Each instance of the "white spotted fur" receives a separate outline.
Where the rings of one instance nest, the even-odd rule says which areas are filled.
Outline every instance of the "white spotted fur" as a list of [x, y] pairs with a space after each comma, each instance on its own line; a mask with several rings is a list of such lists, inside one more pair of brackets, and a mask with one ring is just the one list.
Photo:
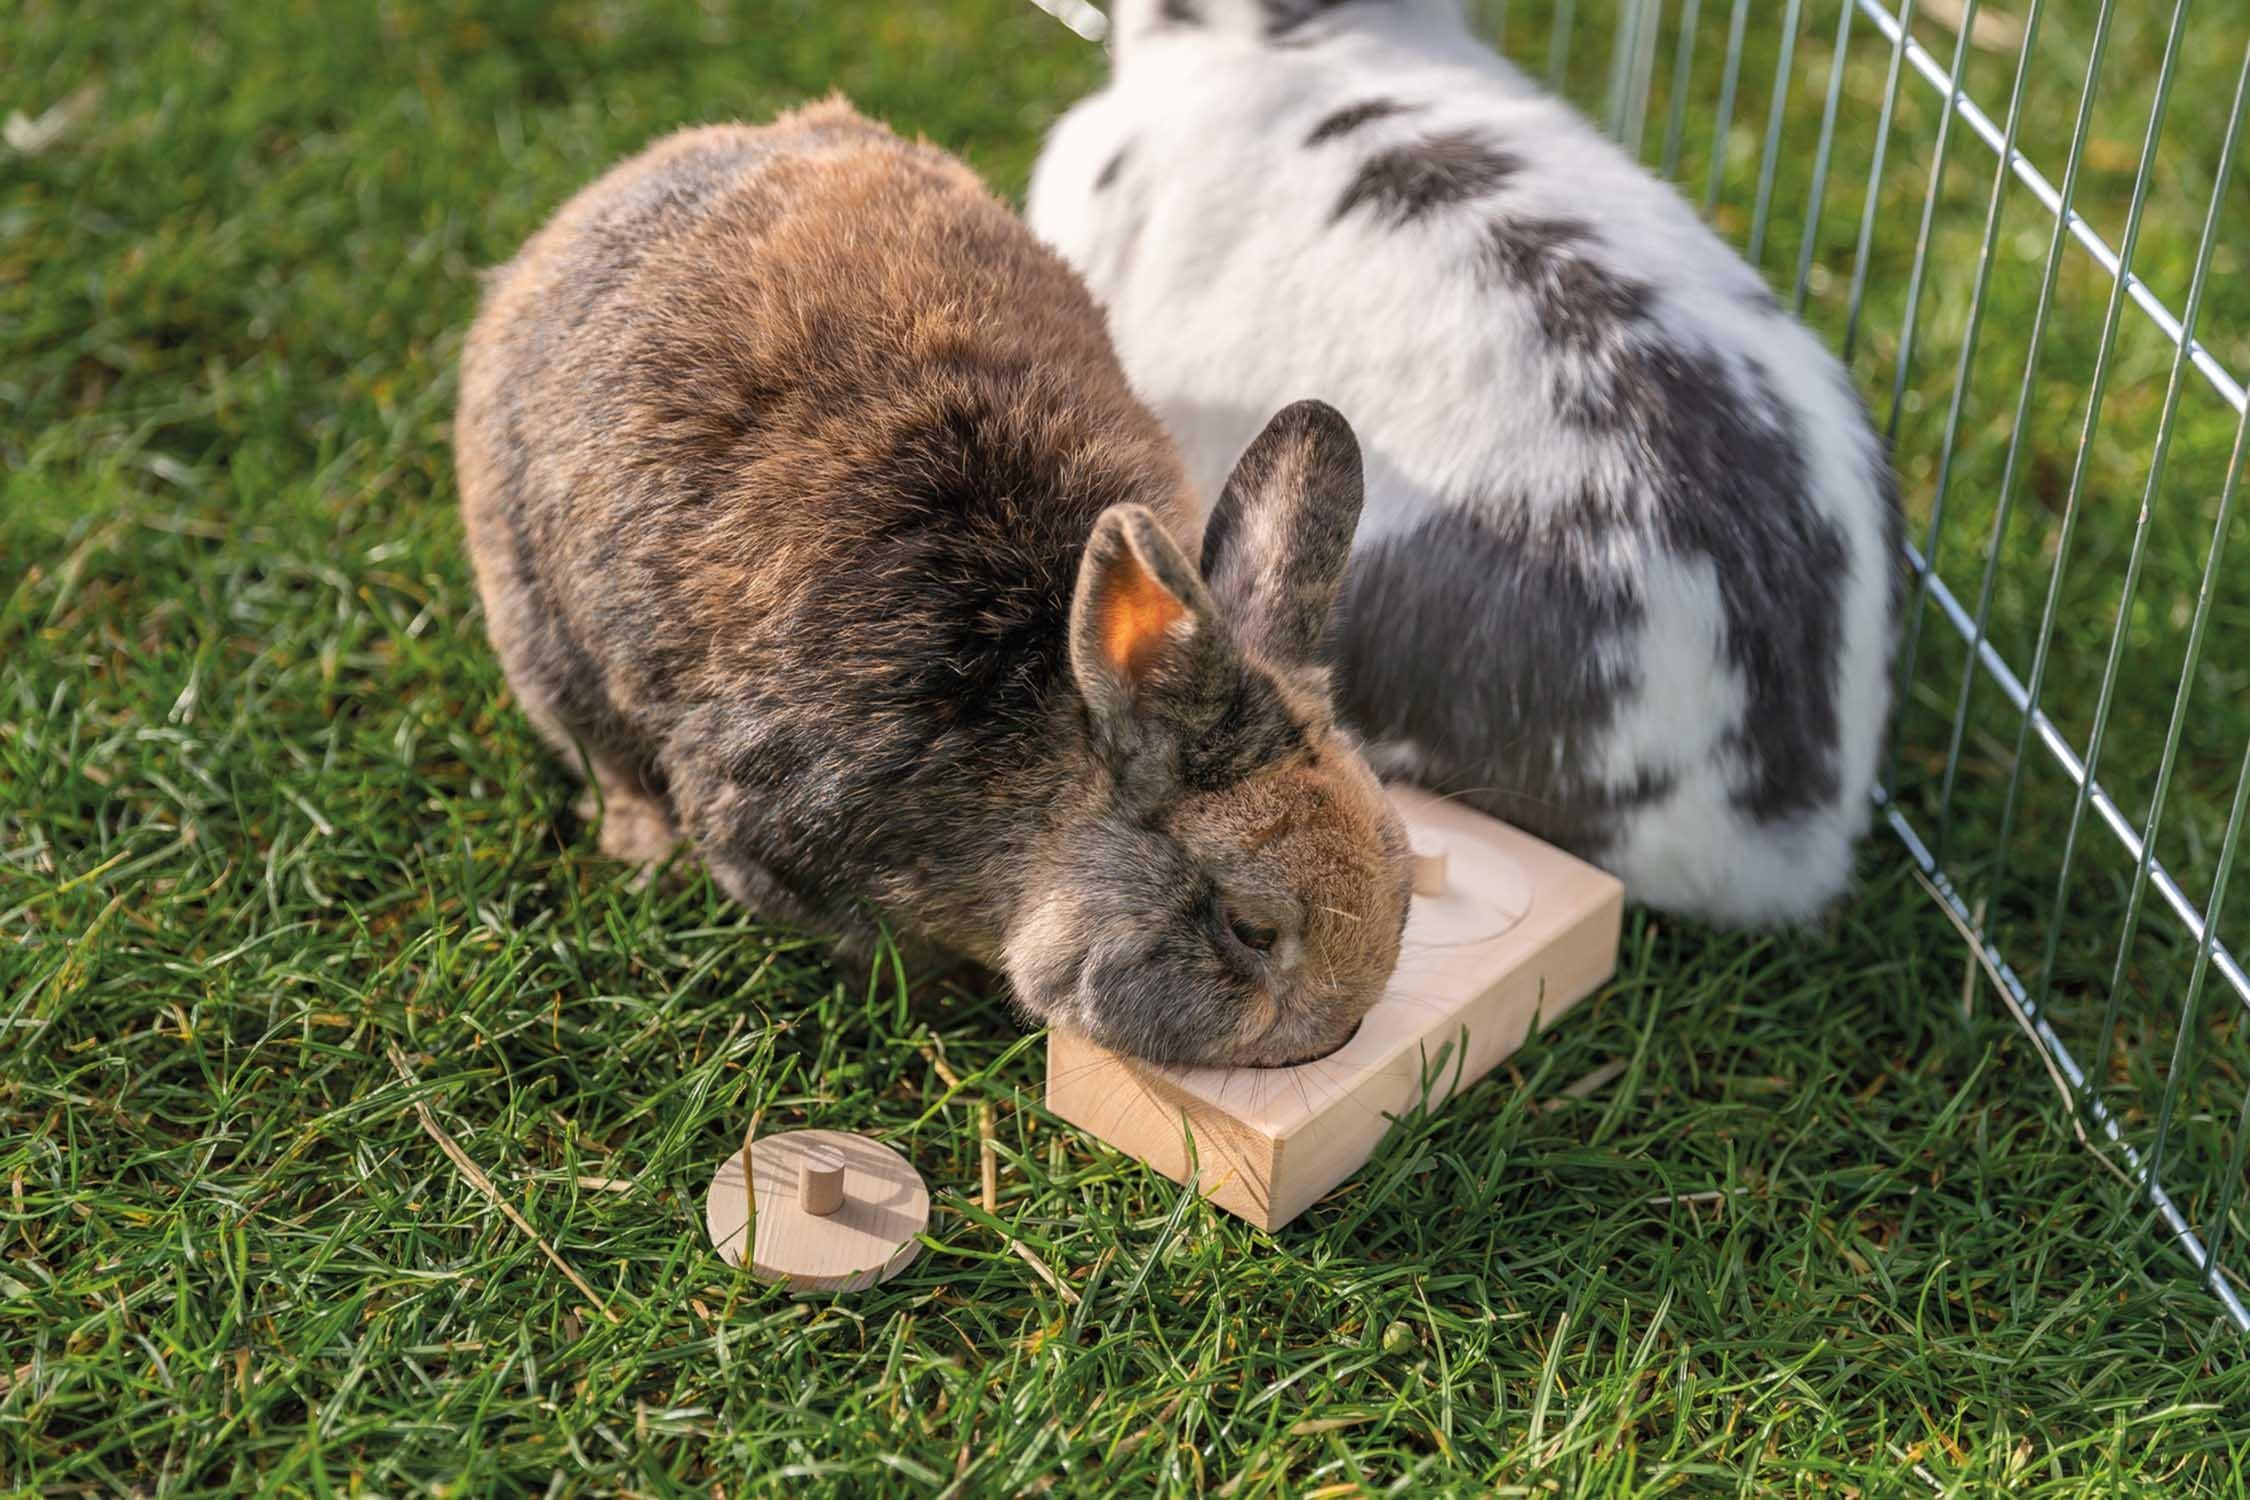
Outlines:
[[[1708, 558], [1652, 555], [1630, 536], [1600, 563], [1638, 576], [1647, 614], [1631, 653], [1641, 684], [1598, 743], [1553, 743], [1547, 751], [1624, 779], [1637, 767], [1662, 766], [1677, 778], [1673, 795], [1633, 813], [1620, 838], [1596, 853], [1642, 902], [1732, 924], [1788, 923], [1815, 915], [1848, 886], [1854, 841], [1864, 832], [1890, 690], [1892, 568], [1875, 438], [1835, 359], [1794, 320], [1751, 308], [1764, 283], [1672, 190], [1470, 35], [1450, 0], [1359, 0], [1322, 11], [1272, 46], [1256, 0], [1199, 0], [1203, 25], [1164, 25], [1154, 0], [1122, 0], [1113, 10], [1114, 78], [1057, 124], [1033, 175], [1030, 222], [1084, 274], [1103, 304], [1130, 380], [1176, 436], [1206, 509], [1266, 413], [1302, 395], [1329, 400], [1353, 423], [1364, 449], [1367, 485], [1360, 550], [1447, 504], [1557, 504], [1628, 467], [1614, 439], [1571, 428], [1541, 399], [1562, 359], [1521, 300], [1496, 293], [1473, 276], [1478, 217], [1444, 210], [1401, 228], [1331, 213], [1366, 153], [1416, 134], [1474, 126], [1522, 162], [1503, 190], [1509, 212], [1580, 218], [1598, 230], [1600, 263], [1655, 289], [1655, 318], [1682, 345], [1761, 361], [1796, 414], [1815, 505], [1848, 539], [1836, 676], [1841, 796], [1813, 815], [1756, 823], [1735, 806], [1728, 736], [1743, 716], [1743, 683], [1721, 648], [1723, 622]], [[1304, 142], [1338, 108], [1379, 95], [1420, 106], [1315, 147]], [[1376, 746], [1377, 762], [1413, 773], [1417, 746]], [[1537, 736], [1539, 725], [1493, 723], [1493, 737]], [[1128, 156], [1107, 190], [1094, 183], [1122, 149]], [[1555, 546], [1595, 546], [1565, 532]]]

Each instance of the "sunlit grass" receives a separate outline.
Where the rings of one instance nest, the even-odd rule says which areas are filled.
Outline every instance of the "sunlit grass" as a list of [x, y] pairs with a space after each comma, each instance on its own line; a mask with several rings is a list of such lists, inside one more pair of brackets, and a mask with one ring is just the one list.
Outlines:
[[[745, 922], [698, 879], [635, 890], [567, 811], [573, 789], [505, 696], [460, 555], [445, 427], [476, 278], [601, 165], [677, 122], [765, 113], [836, 87], [1020, 190], [1044, 122], [1100, 76], [1100, 54], [1017, 0], [924, 6], [631, 4], [109, 5], [32, 4], [0, 21], [0, 109], [36, 114], [91, 85], [84, 115], [35, 156], [0, 148], [0, 1481], [20, 1494], [317, 1492], [1228, 1493], [1717, 1491], [2240, 1490], [2247, 1381], [2237, 1338], [2069, 1132], [2046, 1075], [1887, 844], [1870, 844], [1862, 893], [1820, 937], [1749, 939], [1636, 919], [1615, 985], [1436, 1120], [1412, 1123], [1356, 1181], [1278, 1236], [1245, 1229], [1041, 1113], [1038, 1061], [995, 996], [831, 967], [805, 939]], [[883, 1290], [802, 1304], [727, 1270], [702, 1242], [700, 1192], [758, 1105], [769, 1122], [873, 1131], [914, 1157], [939, 1204], [924, 1256]], [[2089, 478], [2057, 715], [2080, 717], [2160, 400], [2164, 350], [2132, 335]], [[2044, 241], [2011, 217], [1986, 312], [1992, 367], [1962, 425], [1947, 576], [1975, 578]], [[1926, 516], [1991, 157], [1957, 145], [1899, 450], [1911, 502]], [[2180, 127], [2144, 237], [2161, 291], [2182, 291], [2233, 65], [2214, 8], [2172, 105]], [[1855, 371], [1884, 408], [1934, 109], [1903, 102]], [[1810, 316], [1838, 335], [1883, 60], [1858, 32]], [[2070, 319], [2036, 408], [2023, 512], [2051, 530], [2103, 284], [2066, 269]], [[1789, 290], [1834, 15], [1808, 13], [1764, 264]], [[1719, 222], [1746, 231], [1774, 53], [1769, 23], [1750, 47]], [[2117, 1058], [2119, 1099], [2148, 1099], [2177, 953], [2159, 934]], [[456, 1172], [415, 1119], [419, 1099], [597, 1291], [594, 1306]], [[2140, 600], [2150, 642], [2176, 641], [2202, 546], [2168, 527]], [[2167, 504], [2206, 509], [2232, 428], [2200, 407], [2179, 431]], [[2117, 731], [2144, 775], [2172, 695], [2155, 657], [2135, 661]], [[2078, 963], [2105, 984], [2117, 860], [2089, 863]], [[2207, 660], [2212, 755], [2242, 739], [2240, 650]], [[2011, 655], [2037, 613], [2041, 541], [2027, 528], [2003, 601]], [[1918, 798], [1951, 703], [1939, 657], [1908, 737]], [[2121, 19], [2116, 76], [2144, 99], [2162, 15]], [[976, 1213], [977, 1115], [997, 1109], [1001, 1232]], [[2183, 804], [2205, 867], [2230, 781], [2199, 770]], [[1601, 100], [1607, 21], [1581, 6], [1573, 89]], [[2215, 286], [2213, 344], [2243, 367], [2244, 291]], [[1683, 169], [1700, 193], [1708, 116], [1690, 110]], [[1716, 66], [1726, 7], [1706, 1], [1699, 81]], [[1979, 766], [1963, 846], [2006, 782]], [[2007, 754], [2014, 725], [1995, 717], [1970, 743], [1980, 759]], [[2105, 226], [2123, 207], [2114, 153], [2098, 169]], [[1011, 1250], [1013, 1237], [1073, 1289], [1066, 1301]], [[2053, 790], [2022, 825], [2028, 844], [2051, 837]], [[2101, 138], [2138, 149], [2127, 96]], [[1981, 56], [1971, 82], [2004, 101], [2007, 75]], [[2059, 55], [2090, 6], [2055, 10]], [[2217, 1065], [2211, 1107], [2240, 1098]]]

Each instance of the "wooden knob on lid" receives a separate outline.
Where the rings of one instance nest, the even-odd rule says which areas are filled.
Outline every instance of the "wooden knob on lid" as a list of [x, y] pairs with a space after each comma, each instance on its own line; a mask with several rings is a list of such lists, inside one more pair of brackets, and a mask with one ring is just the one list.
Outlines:
[[823, 1217], [832, 1214], [841, 1207], [844, 1199], [844, 1161], [832, 1152], [818, 1151], [808, 1154], [799, 1161], [798, 1192], [800, 1206], [809, 1214]]
[[1448, 862], [1446, 853], [1442, 850], [1426, 853], [1418, 850], [1413, 853], [1413, 892], [1416, 896], [1433, 897], [1445, 894], [1447, 888]]
[[706, 1198], [706, 1226], [714, 1246], [729, 1263], [747, 1267], [762, 1280], [785, 1282], [799, 1292], [849, 1291], [870, 1287], [890, 1278], [914, 1260], [929, 1221], [929, 1195], [915, 1167], [891, 1147], [867, 1137], [829, 1130], [802, 1130], [757, 1137], [719, 1166]]

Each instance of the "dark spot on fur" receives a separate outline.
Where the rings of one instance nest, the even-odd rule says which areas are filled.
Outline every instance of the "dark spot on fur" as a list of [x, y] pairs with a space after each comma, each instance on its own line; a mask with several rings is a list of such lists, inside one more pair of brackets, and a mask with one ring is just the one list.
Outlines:
[[1364, 161], [1331, 212], [1331, 222], [1339, 221], [1365, 204], [1377, 219], [1401, 227], [1436, 210], [1485, 195], [1521, 168], [1521, 160], [1470, 130], [1455, 130], [1430, 135], [1373, 153]]
[[1324, 117], [1305, 138], [1304, 146], [1313, 147], [1348, 134], [1376, 121], [1417, 110], [1418, 106], [1408, 105], [1389, 98], [1373, 98], [1335, 111]]
[[1266, 18], [1265, 35], [1270, 40], [1283, 38], [1317, 17], [1352, 0], [1260, 0]]
[[1797, 421], [1761, 366], [1750, 365], [1741, 391], [1718, 357], [1655, 346], [1647, 358], [1620, 366], [1617, 410], [1630, 432], [1649, 449], [1669, 490], [1657, 516], [1669, 546], [1711, 559], [1725, 616], [1727, 655], [1745, 681], [1744, 717], [1737, 744], [1748, 770], [1736, 804], [1756, 819], [1776, 820], [1832, 803], [1840, 793], [1839, 726], [1833, 687], [1843, 637], [1839, 601], [1852, 564], [1843, 535], [1813, 508]]
[[1232, 545], [1242, 507], [1224, 503], [1226, 496], [1222, 488], [1221, 502], [1214, 505], [1206, 521], [1202, 541], [1200, 570], [1208, 583]]
[[1736, 300], [1743, 306], [1765, 315], [1780, 315], [1783, 311], [1783, 304], [1771, 288], [1761, 282], [1755, 285], [1747, 287], [1735, 294]]
[[[1587, 493], [1539, 532], [1491, 519], [1517, 511], [1473, 501], [1358, 561], [1347, 598], [1341, 662], [1345, 708], [1372, 740], [1409, 740], [1434, 761], [1425, 774], [1439, 788], [1493, 786], [1471, 800], [1567, 846], [1598, 855], [1625, 808], [1663, 793], [1662, 779], [1644, 773], [1623, 791], [1568, 764], [1611, 723], [1619, 697], [1637, 686], [1626, 670], [1601, 665], [1642, 618], [1634, 586], [1597, 566], [1619, 529], [1646, 534], [1635, 551], [1707, 559], [1719, 597], [1725, 657], [1744, 685], [1743, 715], [1729, 748], [1741, 762], [1735, 805], [1758, 821], [1779, 821], [1832, 804], [1841, 792], [1836, 681], [1851, 560], [1843, 533], [1815, 509], [1797, 416], [1765, 368], [1668, 339], [1649, 318], [1652, 288], [1600, 263], [1591, 227], [1570, 218], [1499, 220], [1488, 228], [1481, 267], [1494, 285], [1526, 299], [1543, 333], [1565, 355], [1548, 396], [1564, 419], [1641, 456], [1623, 493]], [[1877, 481], [1896, 536], [1895, 483], [1879, 456]]]
[[[1754, 366], [1739, 382], [1719, 356], [1651, 339], [1616, 360], [1565, 417], [1621, 438], [1650, 457], [1651, 516], [1666, 549], [1709, 559], [1720, 595], [1727, 659], [1742, 676], [1746, 702], [1735, 746], [1746, 766], [1736, 803], [1755, 819], [1775, 821], [1831, 803], [1840, 789], [1834, 673], [1842, 642], [1839, 601], [1851, 564], [1843, 535], [1812, 508], [1797, 421]], [[1744, 380], [1759, 399], [1745, 399]]]
[[1615, 840], [1625, 813], [1670, 794], [1669, 778], [1645, 769], [1629, 787], [1616, 788], [1583, 761], [1583, 751], [1609, 729], [1620, 706], [1641, 684], [1625, 644], [1644, 616], [1636, 579], [1598, 563], [1590, 532], [1620, 523], [1609, 497], [1589, 495], [1551, 530], [1535, 534], [1520, 502], [1447, 510], [1355, 556], [1336, 639], [1340, 707], [1369, 741], [1409, 741], [1430, 757], [1419, 778], [1563, 847], [1598, 856]]
[[1575, 353], [1588, 354], [1621, 338], [1626, 327], [1646, 319], [1652, 294], [1646, 284], [1610, 271], [1585, 254], [1593, 233], [1585, 222], [1569, 218], [1500, 218], [1487, 226], [1480, 265], [1486, 277], [1527, 297], [1546, 337]]
[[[867, 641], [868, 661], [858, 666], [904, 734], [872, 756], [882, 776], [960, 775], [976, 744], [1007, 740], [1009, 727], [1033, 722], [1068, 675], [1064, 654], [1077, 559], [1075, 549], [1017, 497], [1069, 494], [1066, 457], [1010, 421], [1003, 396], [963, 390], [921, 422], [899, 424], [884, 455], [857, 479], [870, 495], [884, 496], [895, 520], [861, 549], [849, 568], [869, 585], [857, 591], [842, 577], [839, 597], [815, 607], [832, 617], [820, 635], [832, 643]], [[979, 370], [977, 384], [1000, 388], [1032, 378], [1028, 368]], [[1095, 513], [1124, 495], [1075, 496]], [[1019, 558], [1015, 569], [995, 570], [988, 560], [995, 555]], [[905, 589], [906, 580], [927, 580], [932, 587]]]
[[1184, 26], [1201, 26], [1204, 19], [1197, 0], [1163, 0], [1158, 9], [1159, 21], [1165, 24]]
[[1095, 191], [1099, 192], [1107, 189], [1115, 183], [1127, 162], [1131, 149], [1129, 144], [1118, 149], [1108, 160], [1096, 176], [1093, 186]]

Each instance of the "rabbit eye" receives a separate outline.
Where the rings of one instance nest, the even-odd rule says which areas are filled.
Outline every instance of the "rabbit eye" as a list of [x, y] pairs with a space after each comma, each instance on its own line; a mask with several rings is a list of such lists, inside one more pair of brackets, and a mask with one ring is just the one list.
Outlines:
[[1228, 917], [1229, 928], [1235, 939], [1247, 948], [1262, 953], [1270, 951], [1278, 939], [1278, 933], [1275, 928], [1256, 924], [1230, 913]]

